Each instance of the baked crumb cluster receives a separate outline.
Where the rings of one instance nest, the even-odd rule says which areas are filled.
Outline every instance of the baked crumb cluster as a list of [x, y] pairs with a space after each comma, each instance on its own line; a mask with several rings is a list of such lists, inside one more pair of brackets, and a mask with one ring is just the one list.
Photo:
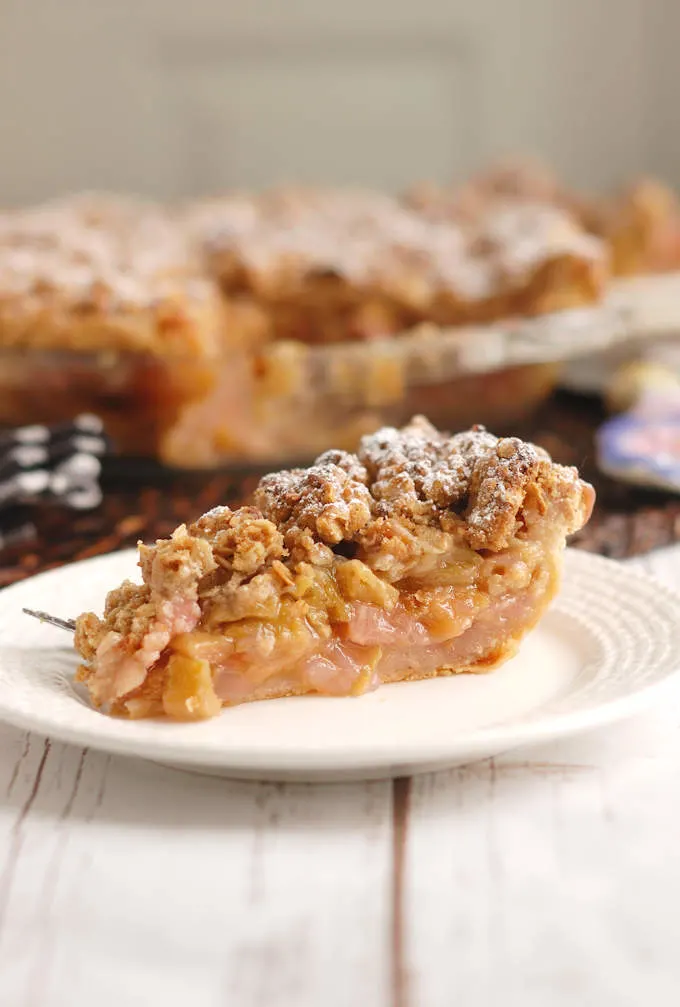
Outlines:
[[654, 178], [642, 178], [616, 192], [600, 196], [589, 195], [570, 189], [547, 165], [529, 159], [505, 163], [480, 174], [463, 186], [445, 186], [421, 182], [407, 193], [406, 202], [433, 220], [452, 220], [469, 224], [480, 219], [500, 205], [531, 203], [554, 207], [570, 216], [586, 232], [602, 240], [608, 251], [610, 268], [614, 277], [677, 269], [680, 264], [680, 204], [675, 192]]
[[356, 455], [329, 450], [308, 468], [278, 472], [262, 478], [254, 494], [253, 505], [234, 510], [221, 506], [152, 546], [140, 546], [141, 587], [127, 583], [109, 594], [103, 620], [89, 613], [79, 618], [75, 645], [86, 661], [92, 661], [105, 635], [114, 630], [133, 652], [178, 598], [189, 607], [197, 605], [202, 626], [221, 625], [244, 619], [281, 617], [281, 604], [293, 605], [288, 617], [308, 618], [311, 610], [327, 613], [321, 617], [328, 632], [328, 611], [352, 598], [384, 606], [394, 603], [400, 581], [454, 549], [483, 556], [497, 554], [530, 535], [542, 521], [555, 527], [558, 541], [585, 524], [593, 502], [593, 490], [580, 480], [576, 470], [554, 464], [544, 451], [516, 438], [497, 438], [480, 427], [450, 437], [439, 432], [420, 416], [402, 429], [385, 428], [363, 439]]
[[506, 546], [514, 534], [519, 513], [526, 500], [574, 496], [576, 509], [571, 522], [578, 523], [578, 487], [582, 485], [576, 471], [555, 465], [543, 450], [516, 438], [497, 438], [480, 427], [451, 436], [439, 433], [424, 417], [416, 417], [404, 429], [385, 428], [362, 439], [356, 455], [342, 452], [326, 452], [309, 468], [277, 473], [263, 477], [253, 497], [260, 511], [282, 529], [285, 543], [293, 552], [310, 541], [312, 549], [351, 541], [383, 570], [388, 570], [384, 558], [391, 552], [393, 540], [409, 532], [411, 552], [417, 549], [415, 538], [419, 530], [428, 528], [454, 534], [473, 549], [499, 550]]
[[119, 350], [159, 354], [182, 354], [194, 357], [215, 354], [221, 340], [222, 306], [217, 290], [201, 270], [197, 255], [164, 210], [145, 204], [110, 197], [90, 195], [0, 215], [0, 345], [84, 351]]

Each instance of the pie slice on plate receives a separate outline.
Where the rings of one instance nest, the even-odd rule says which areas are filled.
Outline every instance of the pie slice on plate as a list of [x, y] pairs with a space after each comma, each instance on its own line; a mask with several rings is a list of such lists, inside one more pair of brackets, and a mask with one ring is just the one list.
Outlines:
[[224, 705], [310, 693], [355, 697], [384, 683], [489, 670], [514, 655], [523, 636], [536, 624], [558, 588], [565, 538], [583, 526], [591, 514], [595, 492], [573, 469], [554, 464], [544, 451], [516, 438], [497, 438], [480, 427], [449, 437], [418, 416], [402, 430], [387, 428], [363, 439], [356, 455], [329, 450], [310, 467], [265, 475], [255, 492], [253, 506], [213, 509], [189, 527], [180, 526], [169, 539], [139, 548], [143, 584], [127, 581], [108, 594], [103, 619], [89, 612], [78, 618], [75, 644], [84, 661], [77, 676], [86, 683], [94, 703], [112, 713], [136, 718], [162, 715], [181, 720], [214, 717]]

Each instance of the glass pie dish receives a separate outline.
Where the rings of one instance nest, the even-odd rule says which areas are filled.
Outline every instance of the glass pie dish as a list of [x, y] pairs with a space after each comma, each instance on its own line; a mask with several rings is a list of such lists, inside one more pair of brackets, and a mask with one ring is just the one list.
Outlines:
[[111, 351], [98, 353], [0, 347], [0, 425], [62, 422], [86, 411], [101, 417], [119, 455], [153, 458], [174, 469], [202, 469], [245, 464], [263, 465], [309, 459], [332, 443], [351, 451], [361, 436], [385, 424], [398, 425], [420, 412], [442, 427], [451, 429], [477, 423], [499, 428], [525, 417], [551, 393], [558, 379], [560, 362], [593, 346], [608, 346], [620, 330], [619, 316], [599, 306], [493, 326], [442, 330], [428, 324], [400, 337], [317, 346], [294, 342], [276, 342], [257, 347], [232, 347], [227, 354], [200, 358]]
[[0, 425], [65, 422], [86, 411], [100, 417], [119, 455], [154, 459], [174, 469], [207, 469], [233, 464], [273, 465], [308, 460], [331, 444], [352, 451], [361, 436], [385, 424], [398, 426], [419, 412], [446, 429], [480, 423], [499, 428], [523, 419], [554, 387], [562, 361], [599, 351], [658, 324], [680, 328], [676, 277], [669, 290], [626, 293], [628, 281], [611, 281], [606, 244], [561, 207], [524, 202], [491, 208], [472, 224], [433, 220], [380, 193], [286, 190], [239, 198], [233, 196], [180, 209], [87, 195], [0, 215]]
[[309, 459], [331, 444], [351, 450], [363, 435], [385, 424], [400, 424], [420, 411], [445, 428], [483, 422], [493, 427], [518, 420], [550, 392], [556, 377], [556, 362], [577, 345], [590, 346], [601, 318], [608, 275], [605, 247], [559, 209], [527, 205], [493, 212], [472, 229], [432, 222], [380, 193], [285, 191], [187, 208], [143, 207], [115, 198], [81, 197], [0, 215], [0, 424], [55, 423], [88, 411], [99, 416], [120, 455], [153, 458], [176, 469], [208, 469], [228, 464], [272, 465]]

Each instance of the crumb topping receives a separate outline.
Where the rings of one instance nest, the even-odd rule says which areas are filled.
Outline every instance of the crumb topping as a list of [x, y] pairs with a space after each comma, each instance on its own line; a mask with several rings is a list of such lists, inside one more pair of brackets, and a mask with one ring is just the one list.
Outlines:
[[170, 288], [172, 279], [197, 271], [189, 245], [167, 215], [160, 209], [139, 207], [136, 212], [124, 201], [80, 198], [52, 203], [26, 210], [0, 214], [0, 275], [3, 290], [26, 292], [40, 287], [49, 288], [84, 296], [95, 283], [108, 288], [110, 296], [122, 304], [145, 305], [161, 292]]
[[74, 644], [76, 649], [86, 661], [91, 661], [95, 656], [98, 646], [108, 632], [113, 632], [129, 640], [129, 650], [133, 651], [140, 647], [143, 639], [156, 615], [156, 605], [152, 599], [150, 586], [145, 583], [138, 585], [126, 579], [119, 587], [109, 592], [105, 603], [104, 621], [100, 619], [92, 613], [86, 613], [77, 620]]
[[442, 186], [431, 182], [419, 183], [409, 189], [404, 196], [407, 205], [413, 206], [433, 217], [451, 218], [463, 221], [475, 221], [493, 205], [499, 202], [527, 202], [548, 205], [568, 204], [562, 185], [552, 170], [541, 162], [524, 158], [520, 160], [511, 159], [494, 166], [488, 171], [478, 175], [464, 185]]
[[211, 550], [215, 563], [220, 569], [246, 577], [251, 576], [284, 555], [283, 536], [274, 523], [264, 517], [253, 507], [243, 507], [234, 512], [227, 507], [219, 507], [211, 510], [190, 527], [190, 534], [200, 537], [204, 548]]
[[255, 492], [255, 502], [262, 512], [278, 524], [284, 533], [294, 530], [309, 530], [324, 543], [333, 545], [351, 538], [370, 521], [372, 512], [372, 497], [366, 485], [339, 466], [329, 462], [318, 462], [309, 468], [286, 471], [264, 476]]
[[0, 213], [0, 316], [3, 342], [49, 346], [51, 339], [57, 347], [75, 349], [121, 348], [159, 350], [205, 344], [209, 349], [216, 340], [220, 301], [212, 281], [202, 274], [200, 263], [184, 233], [163, 209], [113, 197], [90, 196], [57, 201], [29, 209]]
[[[546, 264], [575, 258], [584, 267], [586, 300], [596, 297], [605, 278], [603, 245], [560, 208], [515, 201], [493, 207], [472, 222], [418, 209], [386, 194], [359, 191], [285, 189], [200, 202], [181, 210], [96, 193], [0, 214], [0, 339], [3, 344], [84, 351], [129, 350], [162, 354], [213, 355], [227, 340], [260, 341], [274, 336], [301, 339], [300, 326], [279, 310], [278, 328], [267, 315], [265, 306], [286, 302], [309, 320], [308, 338], [348, 339], [404, 330], [423, 318], [442, 324], [463, 321], [482, 307], [494, 315], [527, 311], [527, 305], [501, 304], [497, 297], [518, 295]], [[318, 320], [330, 312], [335, 322], [326, 329]], [[309, 288], [332, 296], [308, 300]]]
[[603, 248], [598, 240], [583, 233], [577, 222], [557, 207], [525, 202], [494, 207], [474, 222], [423, 212], [385, 194], [326, 190], [293, 191], [275, 190], [267, 193], [231, 197], [195, 208], [190, 228], [228, 286], [232, 269], [241, 285], [243, 268], [259, 292], [266, 293], [269, 284], [277, 291], [277, 278], [288, 282], [328, 274], [356, 283], [408, 289], [410, 298], [426, 300], [442, 289], [473, 301], [487, 297], [501, 285], [513, 282], [540, 263], [565, 254], [598, 261], [603, 257]]
[[211, 546], [204, 538], [191, 534], [183, 524], [173, 534], [170, 539], [160, 540], [153, 546], [139, 545], [139, 564], [144, 582], [156, 594], [163, 598], [171, 599], [178, 594], [187, 594], [201, 577], [214, 569], [217, 563], [217, 559]]
[[480, 427], [450, 437], [440, 433], [423, 417], [416, 417], [404, 429], [385, 428], [363, 439], [356, 456], [335, 452], [324, 453], [310, 469], [285, 471], [265, 476], [255, 491], [254, 502], [263, 515], [281, 528], [286, 546], [293, 554], [307, 545], [333, 547], [342, 542], [352, 542], [367, 551], [379, 551], [400, 525], [399, 538], [424, 526], [451, 532], [454, 528], [472, 549], [504, 549], [515, 530], [516, 520], [531, 484], [539, 484], [548, 495], [558, 487], [561, 495], [581, 502], [584, 486], [575, 470], [554, 465], [544, 451], [516, 438], [499, 439]]
[[[466, 495], [475, 462], [486, 456], [495, 447], [496, 439], [481, 428], [447, 438], [436, 430], [423, 417], [417, 417], [403, 430], [385, 428], [363, 439], [358, 452], [358, 457], [370, 473], [372, 494], [376, 500], [398, 503], [402, 510], [408, 508], [414, 517], [420, 513], [429, 513], [428, 503], [444, 508], [458, 505]], [[426, 505], [423, 511], [419, 504]]]

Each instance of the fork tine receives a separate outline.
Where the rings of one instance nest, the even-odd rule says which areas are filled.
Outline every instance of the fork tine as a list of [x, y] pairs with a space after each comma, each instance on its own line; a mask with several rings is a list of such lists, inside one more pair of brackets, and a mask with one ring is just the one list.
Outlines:
[[62, 619], [44, 612], [23, 608], [22, 611], [26, 614], [38, 619], [39, 621], [48, 623], [70, 632], [74, 632], [76, 628], [76, 624], [74, 620]]

